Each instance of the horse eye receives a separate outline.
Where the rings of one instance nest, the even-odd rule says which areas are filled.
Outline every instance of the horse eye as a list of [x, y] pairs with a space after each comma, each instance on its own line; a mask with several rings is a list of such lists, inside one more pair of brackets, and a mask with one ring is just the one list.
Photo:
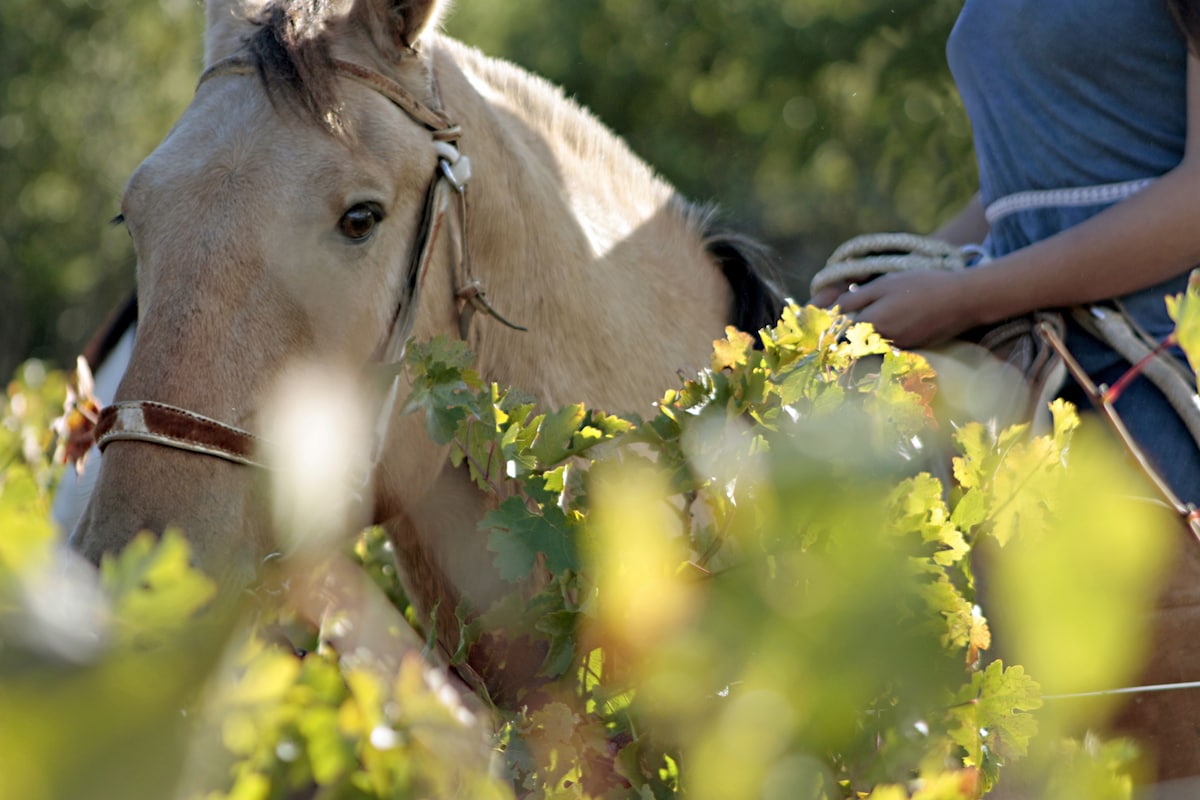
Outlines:
[[366, 240], [374, 231], [376, 226], [383, 218], [383, 212], [381, 207], [374, 203], [360, 203], [353, 206], [344, 213], [338, 223], [338, 230], [345, 237], [354, 242], [360, 242]]

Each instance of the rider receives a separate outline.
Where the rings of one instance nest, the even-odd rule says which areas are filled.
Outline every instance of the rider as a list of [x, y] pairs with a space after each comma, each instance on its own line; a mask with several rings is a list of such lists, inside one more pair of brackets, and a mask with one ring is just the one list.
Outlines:
[[[1134, 322], [1159, 341], [1174, 330], [1162, 298], [1184, 291], [1190, 269], [1200, 262], [1200, 64], [1179, 29], [1200, 32], [1200, 13], [1186, 0], [1112, 0], [1016, 1], [967, 0], [947, 43], [948, 61], [972, 124], [980, 179], [980, 193], [935, 235], [960, 244], [983, 242], [987, 258], [980, 266], [959, 272], [927, 271], [890, 274], [864, 284], [819, 292], [812, 300], [853, 312], [903, 348], [935, 345], [977, 326], [993, 324], [1030, 311], [1117, 300]], [[1159, 390], [1141, 377], [1124, 391], [1114, 405], [1137, 443], [1180, 498], [1200, 505], [1200, 449]], [[1068, 320], [1067, 346], [1095, 382], [1112, 385], [1130, 365], [1073, 320]], [[1087, 399], [1072, 382], [1063, 394], [1083, 408]]]

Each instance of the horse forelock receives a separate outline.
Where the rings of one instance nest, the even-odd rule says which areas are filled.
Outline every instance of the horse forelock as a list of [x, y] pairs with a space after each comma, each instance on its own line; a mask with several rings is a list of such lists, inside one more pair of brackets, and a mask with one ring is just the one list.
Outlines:
[[250, 21], [257, 27], [245, 44], [256, 65], [269, 97], [280, 97], [301, 110], [321, 127], [335, 134], [345, 131], [336, 89], [336, 75], [331, 44], [330, 23], [342, 5], [334, 0], [277, 0], [266, 5]]

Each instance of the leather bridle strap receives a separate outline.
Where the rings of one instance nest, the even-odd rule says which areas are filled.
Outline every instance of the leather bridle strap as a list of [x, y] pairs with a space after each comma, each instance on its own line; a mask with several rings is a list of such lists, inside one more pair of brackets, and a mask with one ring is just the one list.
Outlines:
[[[389, 327], [381, 343], [382, 356], [386, 356], [398, 339], [402, 348], [411, 324], [411, 314], [404, 314], [404, 309], [413, 305], [421, 276], [427, 267], [441, 218], [450, 205], [448, 194], [462, 195], [470, 175], [469, 160], [460, 155], [455, 144], [461, 135], [461, 128], [453, 124], [440, 112], [420, 102], [401, 86], [385, 76], [352, 63], [338, 60], [334, 65], [339, 74], [362, 83], [379, 92], [414, 120], [430, 130], [438, 156], [438, 166], [426, 197], [424, 212], [400, 298]], [[266, 468], [256, 457], [262, 446], [262, 439], [244, 430], [182, 408], [154, 401], [125, 401], [111, 404], [100, 412], [92, 435], [101, 452], [113, 441], [140, 441], [219, 458], [236, 464]], [[233, 57], [216, 62], [201, 75], [199, 85], [218, 75], [249, 75], [257, 71], [249, 58]], [[397, 386], [394, 378], [380, 415], [380, 423], [389, 418], [394, 408]], [[459, 210], [465, 214], [465, 204]]]
[[[426, 195], [422, 218], [391, 323], [380, 343], [376, 359], [399, 361], [410, 330], [421, 280], [428, 265], [443, 215], [454, 204], [461, 216], [456, 295], [464, 302], [460, 331], [465, 339], [471, 315], [479, 309], [510, 326], [524, 331], [498, 314], [487, 302], [480, 285], [470, 274], [467, 243], [465, 189], [470, 177], [470, 162], [456, 147], [462, 131], [440, 111], [421, 102], [400, 84], [373, 70], [342, 60], [334, 60], [333, 65], [340, 75], [364, 84], [383, 95], [411, 118], [429, 130], [438, 158], [437, 168]], [[112, 441], [141, 441], [220, 458], [237, 464], [264, 467], [255, 457], [263, 442], [251, 433], [185, 409], [153, 401], [126, 401], [112, 404], [101, 411], [94, 434], [101, 451]], [[379, 464], [389, 421], [395, 407], [399, 381], [398, 371], [393, 376], [377, 421], [377, 437], [373, 465]], [[199, 85], [218, 75], [248, 75], [257, 71], [250, 58], [232, 57], [214, 63], [200, 76]]]
[[259, 467], [265, 466], [255, 458], [262, 441], [251, 433], [185, 409], [153, 401], [128, 401], [111, 404], [100, 412], [94, 433], [96, 444], [102, 452], [111, 441], [128, 440], [147, 442], [220, 458], [237, 464]]
[[450, 121], [442, 112], [423, 103], [397, 82], [378, 72], [351, 62], [334, 58], [333, 65], [338, 73], [361, 83], [383, 95], [415, 121], [423, 125], [433, 134], [436, 140], [447, 141], [455, 141], [461, 136], [461, 128]]
[[[489, 303], [481, 282], [472, 275], [467, 240], [467, 212], [465, 191], [471, 177], [470, 160], [459, 152], [457, 145], [462, 133], [461, 127], [455, 124], [442, 112], [423, 103], [397, 82], [375, 71], [347, 61], [335, 59], [333, 65], [340, 75], [359, 82], [380, 93], [410, 117], [430, 130], [438, 155], [438, 170], [428, 192], [421, 228], [414, 249], [408, 276], [408, 285], [414, 292], [426, 265], [443, 216], [448, 209], [451, 195], [455, 196], [459, 220], [459, 250], [455, 263], [456, 298], [463, 302], [460, 318], [460, 337], [467, 339], [472, 316], [480, 311], [515, 330], [526, 332], [526, 328], [507, 319]], [[388, 339], [407, 338], [407, 331], [402, 325]], [[401, 310], [398, 306], [393, 324], [395, 329]], [[415, 294], [409, 300], [410, 305], [415, 304]]]

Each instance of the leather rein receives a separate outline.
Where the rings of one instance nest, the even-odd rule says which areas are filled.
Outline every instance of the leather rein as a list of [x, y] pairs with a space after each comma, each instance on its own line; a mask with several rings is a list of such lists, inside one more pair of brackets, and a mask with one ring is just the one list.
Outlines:
[[[426, 193], [420, 226], [414, 241], [404, 281], [388, 329], [371, 360], [391, 362], [392, 379], [376, 423], [372, 467], [378, 465], [399, 391], [400, 371], [398, 365], [413, 324], [417, 299], [443, 218], [452, 206], [457, 209], [459, 234], [455, 265], [455, 298], [462, 301], [459, 320], [459, 335], [466, 340], [473, 315], [480, 311], [519, 331], [527, 330], [505, 319], [489, 304], [480, 282], [471, 275], [468, 247], [466, 189], [471, 177], [470, 160], [457, 149], [462, 129], [439, 110], [421, 102], [397, 82], [376, 71], [336, 58], [332, 66], [340, 76], [362, 83], [385, 97], [414, 121], [428, 129], [439, 160]], [[112, 441], [143, 441], [218, 458], [237, 464], [265, 468], [258, 456], [261, 438], [242, 429], [170, 404], [142, 400], [117, 402], [103, 408], [96, 419], [94, 439], [101, 452]], [[197, 87], [220, 75], [254, 75], [259, 71], [253, 60], [233, 56], [215, 63], [201, 75]]]

